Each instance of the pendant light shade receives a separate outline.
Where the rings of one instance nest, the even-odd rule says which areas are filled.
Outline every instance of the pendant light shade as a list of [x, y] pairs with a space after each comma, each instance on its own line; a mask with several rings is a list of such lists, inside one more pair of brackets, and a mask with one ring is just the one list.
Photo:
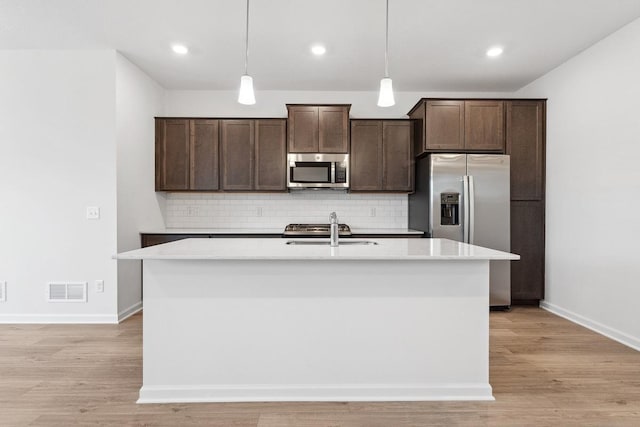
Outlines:
[[377, 105], [381, 107], [386, 107], [393, 106], [395, 103], [393, 91], [392, 86], [392, 79], [387, 77], [380, 80], [380, 89], [378, 101]]
[[385, 47], [385, 76], [380, 82], [380, 89], [378, 101], [377, 105], [381, 107], [386, 107], [393, 106], [395, 103], [393, 91], [392, 86], [392, 80], [389, 76], [388, 69], [388, 32], [389, 0], [386, 0], [386, 4]]
[[238, 102], [242, 104], [248, 105], [252, 105], [256, 103], [253, 87], [253, 80], [251, 76], [247, 75], [243, 75], [241, 78], [241, 84], [238, 98]]
[[245, 72], [241, 79], [240, 92], [239, 90], [238, 102], [245, 105], [252, 105], [256, 103], [253, 87], [253, 82], [252, 78], [248, 73], [248, 46], [249, 24], [249, 0], [247, 0], [246, 4], [246, 22], [245, 45]]

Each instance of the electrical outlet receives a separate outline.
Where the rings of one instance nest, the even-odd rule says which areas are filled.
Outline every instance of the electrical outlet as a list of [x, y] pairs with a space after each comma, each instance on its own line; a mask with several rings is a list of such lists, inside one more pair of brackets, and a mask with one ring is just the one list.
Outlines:
[[89, 219], [99, 219], [100, 217], [100, 208], [98, 207], [87, 207], [86, 210], [86, 218]]
[[257, 207], [256, 212], [256, 216], [258, 217], [262, 217], [263, 213], [263, 208], [261, 207]]
[[0, 281], [0, 302], [6, 302], [7, 299], [6, 294], [7, 290], [6, 292], [7, 282], [5, 281]]
[[104, 291], [104, 280], [96, 280], [95, 283], [95, 288], [97, 293], [103, 293]]
[[187, 216], [191, 216], [190, 217], [199, 215], [200, 211], [199, 207], [195, 206], [189, 206], [187, 209]]
[[370, 210], [370, 217], [376, 217], [376, 209], [375, 207], [371, 207]]

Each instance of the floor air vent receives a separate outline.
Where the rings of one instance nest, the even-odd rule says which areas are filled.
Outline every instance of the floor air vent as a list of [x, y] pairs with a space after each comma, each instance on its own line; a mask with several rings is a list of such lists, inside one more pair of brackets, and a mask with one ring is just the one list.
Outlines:
[[87, 282], [61, 283], [52, 283], [48, 283], [48, 302], [87, 302]]

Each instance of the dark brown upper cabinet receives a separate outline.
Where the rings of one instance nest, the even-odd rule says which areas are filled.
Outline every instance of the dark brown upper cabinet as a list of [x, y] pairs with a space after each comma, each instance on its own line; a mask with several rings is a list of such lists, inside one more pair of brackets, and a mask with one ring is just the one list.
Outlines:
[[350, 167], [350, 191], [380, 191], [382, 188], [383, 176], [382, 164], [383, 150], [383, 142], [382, 121], [374, 120], [351, 120], [351, 144]]
[[253, 179], [254, 171], [253, 167], [254, 155], [255, 122], [252, 120], [221, 120], [221, 189], [225, 190], [240, 191], [253, 190]]
[[409, 113], [410, 118], [418, 120], [415, 130], [415, 154], [419, 155], [432, 151], [443, 151], [462, 152], [485, 151], [500, 152], [504, 151], [504, 100], [457, 100], [423, 99]]
[[201, 190], [214, 191], [219, 189], [219, 124], [218, 120], [204, 119], [200, 120], [190, 120], [190, 190]]
[[350, 105], [294, 105], [288, 104], [288, 152], [295, 153], [349, 153], [349, 115]]
[[544, 144], [545, 138], [545, 102], [541, 100], [515, 100], [506, 102], [506, 152], [511, 158], [511, 200], [543, 200], [544, 192], [545, 148]]
[[319, 124], [318, 107], [306, 106], [288, 106], [288, 152], [318, 152], [319, 148]]
[[162, 119], [156, 119], [156, 191], [201, 190], [218, 191], [218, 120]]
[[221, 189], [228, 191], [286, 191], [286, 121], [282, 119], [265, 119], [263, 120], [221, 120]]
[[383, 190], [387, 191], [410, 192], [414, 192], [414, 173], [415, 167], [413, 151], [413, 141], [412, 136], [413, 126], [413, 122], [409, 120], [402, 120], [392, 121], [388, 120], [383, 122]]
[[504, 101], [500, 100], [474, 100], [470, 101], [465, 101], [465, 149], [472, 150], [480, 150], [503, 151], [505, 146], [504, 127]]
[[428, 101], [425, 106], [426, 110], [425, 128], [426, 142], [426, 150], [432, 150], [444, 149], [453, 150], [463, 150], [465, 139], [464, 101], [444, 101]]
[[255, 189], [261, 191], [286, 191], [286, 120], [282, 119], [266, 119], [264, 120], [257, 120], [255, 130], [256, 134], [255, 141]]
[[367, 191], [412, 192], [414, 168], [412, 132], [413, 128], [411, 120], [351, 120], [351, 127], [350, 190], [354, 192]]

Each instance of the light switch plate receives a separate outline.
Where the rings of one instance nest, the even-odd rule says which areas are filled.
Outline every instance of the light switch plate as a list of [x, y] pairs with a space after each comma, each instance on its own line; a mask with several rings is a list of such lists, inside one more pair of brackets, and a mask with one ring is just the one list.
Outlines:
[[99, 219], [100, 217], [100, 208], [98, 207], [87, 207], [86, 210], [86, 218], [89, 219]]

